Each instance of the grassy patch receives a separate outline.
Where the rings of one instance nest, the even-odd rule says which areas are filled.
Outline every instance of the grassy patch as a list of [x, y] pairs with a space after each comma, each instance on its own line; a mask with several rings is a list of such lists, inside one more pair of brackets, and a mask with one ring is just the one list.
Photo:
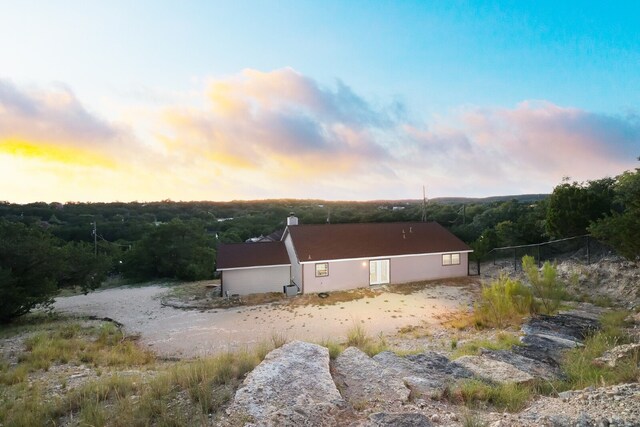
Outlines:
[[432, 336], [431, 332], [426, 325], [408, 325], [398, 329], [398, 335], [405, 337], [410, 337], [416, 339], [418, 339]]
[[465, 355], [480, 355], [481, 349], [494, 350], [506, 350], [510, 349], [515, 345], [520, 345], [519, 337], [514, 334], [505, 332], [501, 332], [496, 335], [496, 340], [482, 339], [468, 341], [462, 344], [456, 341], [455, 347], [452, 343], [453, 352], [450, 358], [455, 359]]
[[523, 409], [532, 396], [534, 391], [531, 386], [511, 383], [496, 385], [491, 385], [478, 380], [466, 380], [457, 383], [445, 389], [444, 397], [453, 402], [459, 404], [463, 404], [470, 408], [482, 408], [488, 405], [494, 408], [502, 411], [517, 412]]
[[[168, 364], [157, 362], [152, 354], [140, 349], [113, 324], [89, 325], [83, 322], [55, 321], [35, 327], [31, 325], [31, 335], [26, 340], [26, 350], [16, 367], [10, 367], [5, 363], [0, 364], [1, 397], [0, 402], [0, 425], [23, 426], [64, 424], [71, 419], [79, 425], [111, 425], [115, 426], [136, 425], [185, 426], [210, 423], [225, 406], [247, 373], [251, 371], [274, 346], [283, 343], [284, 337], [275, 337], [252, 350], [243, 350], [202, 359]], [[79, 364], [93, 367], [94, 376], [68, 387], [66, 375], [48, 374], [30, 377], [33, 372], [50, 368], [55, 365], [61, 367]], [[61, 381], [54, 394], [50, 388]]]
[[507, 275], [502, 274], [497, 280], [488, 285], [483, 285], [480, 300], [474, 305], [474, 319], [477, 326], [488, 327], [497, 327], [501, 328], [512, 325], [518, 325], [522, 323], [525, 316], [529, 314], [532, 310], [533, 302], [533, 295], [530, 289], [517, 280], [509, 278]]
[[602, 366], [593, 362], [595, 358], [599, 357], [606, 351], [618, 345], [629, 343], [630, 339], [623, 329], [628, 325], [625, 319], [629, 316], [629, 311], [613, 311], [603, 315], [601, 319], [602, 329], [595, 333], [584, 341], [584, 346], [570, 350], [566, 353], [561, 367], [567, 375], [567, 379], [554, 384], [555, 388], [560, 391], [574, 389], [580, 389], [590, 386], [607, 386], [615, 384], [636, 381], [640, 376], [639, 360], [637, 354], [630, 358], [619, 362], [615, 368], [608, 366]]
[[348, 329], [346, 347], [353, 346], [358, 348], [370, 356], [372, 356], [388, 349], [388, 346], [384, 337], [381, 333], [376, 340], [368, 335], [364, 327], [359, 324], [355, 324], [349, 331]]
[[333, 340], [327, 339], [325, 339], [320, 342], [320, 345], [325, 347], [328, 349], [330, 358], [331, 360], [335, 360], [344, 350], [344, 346], [339, 343], [339, 342]]

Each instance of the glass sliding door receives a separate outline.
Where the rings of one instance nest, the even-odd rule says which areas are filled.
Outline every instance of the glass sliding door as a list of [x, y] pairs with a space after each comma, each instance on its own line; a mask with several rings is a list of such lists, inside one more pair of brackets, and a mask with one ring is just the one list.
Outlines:
[[372, 260], [369, 262], [370, 270], [370, 285], [385, 284], [389, 283], [389, 260]]

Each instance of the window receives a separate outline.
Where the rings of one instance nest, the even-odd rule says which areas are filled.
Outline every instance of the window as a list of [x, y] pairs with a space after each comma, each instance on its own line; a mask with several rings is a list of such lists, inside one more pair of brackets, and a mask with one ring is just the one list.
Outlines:
[[324, 277], [329, 275], [328, 264], [329, 263], [319, 263], [315, 264], [315, 276], [318, 277]]
[[460, 254], [458, 253], [455, 253], [451, 254], [443, 254], [442, 257], [442, 264], [443, 266], [454, 265], [459, 265], [460, 263]]
[[370, 285], [383, 284], [389, 283], [389, 260], [373, 260], [369, 262], [370, 270]]

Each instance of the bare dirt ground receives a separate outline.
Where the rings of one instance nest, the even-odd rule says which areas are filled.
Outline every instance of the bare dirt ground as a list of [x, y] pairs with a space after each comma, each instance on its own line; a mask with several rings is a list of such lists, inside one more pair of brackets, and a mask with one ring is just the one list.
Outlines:
[[370, 336], [394, 336], [399, 329], [414, 326], [437, 328], [443, 319], [449, 318], [458, 311], [468, 309], [479, 286], [475, 280], [469, 280], [466, 284], [441, 282], [426, 285], [423, 289], [407, 294], [378, 290], [374, 296], [330, 305], [267, 304], [201, 311], [162, 306], [161, 300], [171, 289], [164, 286], [107, 289], [89, 294], [57, 298], [54, 306], [57, 311], [74, 315], [84, 315], [110, 318], [122, 324], [128, 334], [139, 335], [141, 343], [148, 346], [160, 356], [171, 358], [191, 358], [219, 353], [223, 351], [252, 346], [262, 341], [270, 340], [273, 334], [283, 335], [288, 340], [296, 339], [319, 342], [326, 339], [344, 340], [348, 331], [356, 324], [362, 325]]

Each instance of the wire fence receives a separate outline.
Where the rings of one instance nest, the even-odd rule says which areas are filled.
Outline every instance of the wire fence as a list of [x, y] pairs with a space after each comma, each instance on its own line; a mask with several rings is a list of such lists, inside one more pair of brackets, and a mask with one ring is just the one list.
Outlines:
[[[497, 266], [506, 267], [512, 265], [515, 272], [521, 267], [521, 261], [524, 256], [528, 255], [534, 257], [539, 267], [546, 261], [561, 261], [570, 259], [588, 264], [599, 261], [601, 259], [614, 253], [611, 248], [588, 235], [583, 235], [567, 238], [554, 240], [537, 244], [520, 245], [495, 248], [490, 251], [487, 256], [488, 260], [493, 260], [493, 264]], [[470, 271], [472, 266], [470, 262]]]

